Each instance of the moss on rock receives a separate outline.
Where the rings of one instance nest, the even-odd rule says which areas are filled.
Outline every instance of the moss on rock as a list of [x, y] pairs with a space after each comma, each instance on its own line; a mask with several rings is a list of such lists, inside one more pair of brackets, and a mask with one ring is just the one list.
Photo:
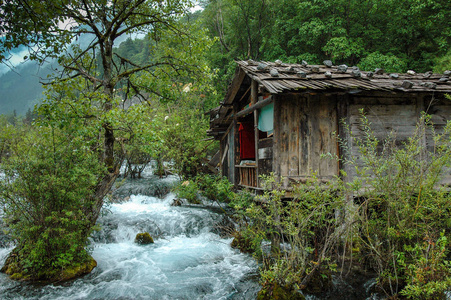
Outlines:
[[86, 274], [88, 274], [97, 266], [97, 262], [90, 256], [88, 260], [84, 263], [76, 265], [72, 267], [67, 268], [62, 271], [59, 278], [59, 281], [65, 281], [80, 277]]
[[143, 232], [145, 233], [138, 233], [135, 238], [135, 243], [139, 244], [140, 245], [145, 245], [154, 243], [154, 241], [153, 239], [148, 232]]
[[90, 256], [88, 258], [85, 262], [75, 264], [66, 268], [57, 270], [46, 270], [32, 274], [29, 274], [24, 271], [21, 266], [19, 257], [16, 252], [18, 252], [13, 250], [8, 257], [0, 271], [5, 274], [9, 275], [12, 280], [25, 281], [32, 281], [44, 283], [62, 282], [74, 279], [82, 276], [89, 273], [97, 266], [97, 262]]

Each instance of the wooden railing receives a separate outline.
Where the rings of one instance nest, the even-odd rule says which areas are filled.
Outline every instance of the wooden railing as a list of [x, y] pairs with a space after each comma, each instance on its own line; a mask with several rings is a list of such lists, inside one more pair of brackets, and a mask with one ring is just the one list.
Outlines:
[[234, 166], [237, 168], [239, 176], [239, 185], [249, 187], [257, 187], [257, 177], [256, 166], [243, 165], [243, 166], [239, 165]]

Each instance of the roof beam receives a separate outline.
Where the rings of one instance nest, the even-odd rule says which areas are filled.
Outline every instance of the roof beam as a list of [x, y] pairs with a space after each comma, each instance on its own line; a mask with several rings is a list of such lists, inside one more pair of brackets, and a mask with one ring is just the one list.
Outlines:
[[239, 66], [236, 72], [232, 82], [227, 92], [226, 96], [224, 100], [224, 105], [231, 104], [239, 90], [244, 79], [246, 74]]
[[273, 102], [273, 98], [274, 97], [270, 96], [269, 97], [263, 100], [257, 102], [256, 104], [249, 107], [235, 114], [235, 118], [236, 116], [237, 118], [248, 114], [252, 112], [257, 109], [261, 108]]

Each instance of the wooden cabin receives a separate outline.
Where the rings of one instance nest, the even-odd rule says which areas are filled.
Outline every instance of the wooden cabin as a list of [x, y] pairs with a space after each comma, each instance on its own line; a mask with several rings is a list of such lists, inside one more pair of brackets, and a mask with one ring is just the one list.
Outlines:
[[[335, 66], [328, 60], [324, 65], [286, 64], [279, 62], [258, 62], [250, 61], [238, 61], [235, 75], [220, 106], [210, 111], [210, 127], [208, 134], [220, 141], [219, 167], [222, 174], [237, 186], [260, 190], [259, 176], [273, 172], [282, 182], [287, 189], [291, 181], [301, 182], [315, 173], [320, 180], [326, 181], [338, 175], [341, 167], [352, 177], [356, 175], [354, 170], [341, 165], [336, 161], [322, 158], [322, 154], [343, 155], [344, 151], [335, 135], [346, 137], [347, 133], [341, 120], [348, 124], [353, 133], [361, 133], [360, 118], [360, 110], [363, 109], [371, 124], [377, 138], [382, 139], [392, 131], [396, 134], [397, 141], [401, 142], [411, 136], [422, 111], [431, 115], [437, 130], [440, 131], [451, 117], [451, 101], [445, 98], [445, 93], [451, 93], [451, 79], [449, 70], [443, 74], [420, 74], [410, 71], [406, 74], [388, 74], [379, 69], [372, 72], [364, 72], [355, 67]], [[348, 145], [351, 154], [357, 155], [351, 140]], [[451, 175], [445, 179], [451, 184]], [[425, 137], [426, 144], [429, 137]]]

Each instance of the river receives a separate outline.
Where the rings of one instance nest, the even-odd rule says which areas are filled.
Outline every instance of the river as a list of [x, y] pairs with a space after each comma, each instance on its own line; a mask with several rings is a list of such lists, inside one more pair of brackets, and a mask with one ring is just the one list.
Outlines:
[[[129, 194], [125, 202], [108, 205], [98, 222], [102, 229], [92, 235], [92, 255], [98, 264], [91, 274], [66, 283], [42, 286], [12, 281], [5, 274], [0, 274], [0, 299], [191, 299], [254, 299], [259, 289], [257, 276], [258, 268], [253, 258], [230, 247], [231, 238], [220, 237], [217, 227], [224, 215], [209, 206], [171, 206], [175, 195], [170, 193], [163, 197], [151, 196], [157, 194], [163, 194], [168, 185], [174, 178], [159, 179], [146, 171], [143, 179], [127, 180], [121, 187], [117, 194], [124, 199]], [[155, 237], [155, 243], [148, 245], [138, 245], [133, 242], [137, 233], [146, 231]], [[2, 265], [13, 245], [4, 242], [0, 246], [0, 264]]]

